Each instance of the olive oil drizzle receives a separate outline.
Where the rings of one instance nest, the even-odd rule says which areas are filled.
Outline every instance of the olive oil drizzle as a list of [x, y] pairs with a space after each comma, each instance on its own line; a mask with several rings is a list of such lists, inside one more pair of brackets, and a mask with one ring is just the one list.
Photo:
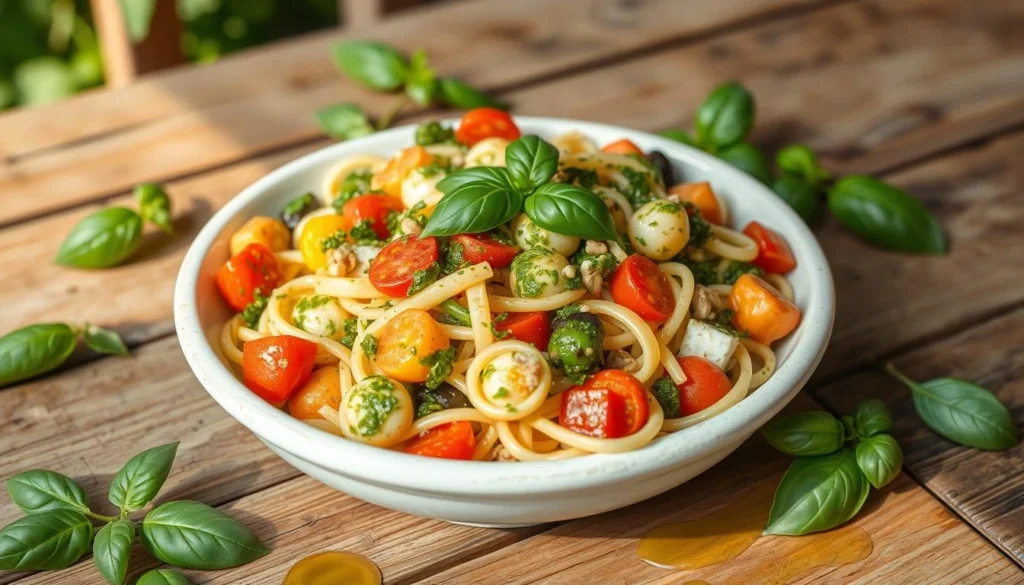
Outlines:
[[283, 585], [382, 585], [382, 576], [380, 569], [370, 560], [359, 554], [342, 551], [328, 551], [307, 556], [294, 564], [285, 577]]

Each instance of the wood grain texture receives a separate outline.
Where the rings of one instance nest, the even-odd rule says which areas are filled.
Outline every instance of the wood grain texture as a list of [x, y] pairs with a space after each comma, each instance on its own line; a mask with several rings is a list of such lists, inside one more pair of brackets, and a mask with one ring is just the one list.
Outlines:
[[[24, 140], [4, 141], [0, 171], [0, 190], [9, 198], [0, 210], [0, 225], [123, 191], [139, 181], [164, 179], [206, 169], [322, 136], [312, 114], [326, 105], [348, 101], [360, 102], [374, 115], [391, 109], [394, 98], [371, 93], [340, 77], [329, 59], [329, 46], [346, 36], [334, 31], [228, 60], [210, 67], [156, 78], [109, 95], [85, 96], [40, 112], [21, 112], [0, 119], [0, 136], [25, 136]], [[488, 88], [514, 86], [618, 55], [708, 33], [712, 30], [760, 18], [778, 10], [815, 4], [813, 0], [724, 0], [712, 6], [698, 0], [627, 3], [581, 0], [552, 3], [540, 0], [510, 2], [493, 0], [456, 4], [396, 19], [359, 33], [410, 51], [424, 47], [440, 74], [456, 76]], [[434, 29], [447, 31], [443, 35], [423, 34]]]
[[[879, 371], [866, 371], [813, 391], [828, 405], [840, 411], [847, 411], [864, 398], [878, 398], [888, 403], [896, 421], [895, 434], [905, 451], [905, 465], [915, 477], [1024, 566], [1024, 444], [1005, 452], [987, 452], [959, 446], [938, 436], [925, 427], [915, 412], [909, 390]], [[1024, 309], [906, 354], [895, 362], [907, 374], [920, 381], [941, 377], [954, 377], [974, 381], [993, 391], [1009, 409], [1018, 429], [1018, 437], [1024, 429], [1024, 333]]]
[[[677, 572], [651, 567], [637, 557], [638, 538], [657, 525], [694, 519], [734, 501], [758, 482], [777, 482], [789, 461], [756, 436], [728, 459], [694, 480], [663, 495], [622, 510], [569, 522], [422, 581], [422, 585], [449, 584], [469, 585], [555, 583], [562, 585], [590, 584], [598, 574], [602, 583], [628, 584], [679, 583], [700, 579], [715, 585], [762, 582], [785, 566], [794, 537], [763, 537], [733, 561], [693, 571]], [[905, 476], [883, 490], [874, 491], [853, 524], [865, 530], [874, 542], [872, 555], [862, 561], [836, 568], [825, 568], [804, 574], [787, 583], [852, 584], [1012, 584], [1024, 583], [1024, 577], [1012, 563]], [[790, 410], [813, 409], [813, 403], [801, 394], [790, 406]]]

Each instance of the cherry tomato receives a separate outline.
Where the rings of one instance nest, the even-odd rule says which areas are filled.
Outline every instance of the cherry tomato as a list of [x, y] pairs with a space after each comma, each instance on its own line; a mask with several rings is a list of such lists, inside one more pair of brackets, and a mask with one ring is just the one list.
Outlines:
[[633, 154], [638, 155], [645, 156], [643, 151], [634, 143], [627, 139], [622, 139], [608, 144], [601, 148], [601, 152], [607, 153], [627, 155]]
[[426, 311], [418, 309], [408, 309], [399, 314], [385, 325], [378, 334], [379, 341], [375, 361], [386, 376], [402, 382], [421, 383], [427, 381], [430, 371], [430, 366], [423, 363], [422, 359], [435, 352], [449, 348], [450, 341], [444, 330]]
[[646, 391], [637, 378], [622, 370], [601, 370], [582, 385], [571, 388], [563, 393], [559, 420], [559, 424], [574, 431], [585, 435], [608, 438], [622, 437], [638, 432], [648, 422], [649, 410]]
[[461, 143], [471, 146], [486, 138], [493, 137], [499, 137], [511, 141], [518, 139], [521, 134], [513, 119], [507, 112], [495, 108], [483, 107], [471, 110], [464, 115], [455, 134], [456, 139]]
[[257, 290], [262, 296], [269, 296], [282, 278], [277, 260], [271, 251], [262, 244], [253, 243], [248, 245], [230, 259], [217, 271], [216, 280], [223, 296], [230, 306], [237, 311], [241, 311], [254, 300], [254, 294]]
[[450, 244], [458, 244], [462, 246], [463, 258], [471, 264], [475, 264], [487, 261], [494, 270], [508, 266], [519, 252], [519, 247], [507, 244], [486, 233], [479, 234], [459, 234], [451, 238]]
[[661, 322], [667, 320], [675, 309], [676, 301], [667, 278], [653, 261], [642, 255], [632, 255], [622, 262], [611, 275], [610, 288], [613, 299], [616, 303], [632, 310], [647, 321]]
[[408, 442], [404, 449], [406, 453], [432, 457], [462, 460], [472, 460], [476, 445], [476, 440], [471, 423], [467, 421], [458, 421], [437, 426], [423, 433]]
[[295, 418], [306, 420], [323, 420], [319, 412], [324, 405], [335, 410], [339, 409], [341, 400], [340, 381], [338, 368], [333, 366], [325, 366], [314, 371], [310, 377], [288, 400], [287, 407], [289, 414]]
[[388, 216], [392, 212], [400, 212], [405, 208], [399, 200], [388, 195], [372, 194], [367, 194], [352, 198], [343, 205], [341, 212], [343, 220], [343, 229], [350, 231], [356, 224], [369, 220], [379, 239], [386, 240], [390, 235], [387, 225]]
[[421, 239], [413, 234], [394, 241], [385, 246], [371, 262], [368, 275], [372, 285], [381, 293], [393, 297], [406, 297], [412, 284], [414, 272], [428, 269], [439, 257], [438, 241], [434, 236]]
[[764, 226], [758, 222], [753, 221], [744, 228], [743, 233], [755, 241], [758, 247], [758, 254], [752, 263], [769, 273], [785, 274], [793, 270], [796, 266], [796, 262], [791, 250], [785, 240], [776, 232]]
[[401, 197], [401, 185], [403, 180], [408, 177], [412, 170], [428, 165], [433, 161], [433, 157], [421, 146], [414, 146], [405, 149], [387, 162], [383, 169], [372, 176], [370, 185], [372, 190], [379, 190], [395, 197]]
[[268, 402], [276, 406], [281, 406], [309, 379], [314, 366], [317, 350], [315, 343], [297, 337], [285, 335], [266, 337], [246, 342], [243, 348], [243, 356], [242, 365], [244, 382], [249, 389]]
[[683, 356], [677, 360], [687, 378], [683, 384], [678, 386], [680, 393], [680, 410], [681, 416], [693, 415], [713, 405], [730, 391], [732, 384], [724, 372], [715, 365], [706, 359], [694, 356]]
[[508, 332], [512, 338], [527, 343], [531, 343], [541, 351], [547, 351], [549, 341], [551, 334], [551, 315], [546, 312], [523, 312], [519, 313], [509, 313], [507, 319], [495, 323], [496, 331]]

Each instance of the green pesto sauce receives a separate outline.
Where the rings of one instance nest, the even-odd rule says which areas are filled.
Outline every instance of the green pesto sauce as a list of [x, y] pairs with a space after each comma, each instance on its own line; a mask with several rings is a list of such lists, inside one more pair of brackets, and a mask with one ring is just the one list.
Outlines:
[[516, 256], [511, 265], [511, 269], [515, 279], [515, 292], [519, 297], [532, 298], [540, 296], [548, 286], [555, 286], [559, 284], [561, 276], [558, 270], [539, 267], [548, 263], [545, 261], [555, 253], [544, 248], [535, 247], [527, 250]]
[[356, 427], [352, 430], [361, 436], [368, 437], [378, 434], [389, 416], [399, 408], [399, 400], [396, 394], [397, 389], [394, 383], [383, 376], [371, 376], [360, 382], [352, 391], [349, 398], [349, 407], [354, 409], [358, 419]]

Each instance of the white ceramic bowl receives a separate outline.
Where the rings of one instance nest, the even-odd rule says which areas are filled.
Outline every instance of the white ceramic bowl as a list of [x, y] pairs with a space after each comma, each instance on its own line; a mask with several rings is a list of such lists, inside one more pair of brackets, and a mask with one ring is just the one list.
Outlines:
[[272, 450], [304, 473], [360, 499], [408, 513], [463, 523], [497, 526], [525, 525], [581, 517], [629, 505], [668, 490], [696, 476], [727, 456], [788, 402], [807, 381], [823, 355], [833, 324], [834, 294], [830, 270], [820, 247], [806, 225], [785, 203], [756, 180], [708, 154], [658, 136], [614, 126], [564, 119], [517, 117], [521, 131], [548, 138], [565, 131], [578, 130], [600, 144], [627, 137], [646, 151], [658, 149], [673, 162], [678, 178], [710, 181], [716, 193], [728, 201], [731, 225], [738, 228], [755, 219], [785, 234], [799, 265], [789, 276], [804, 316], [797, 330], [777, 347], [778, 369], [771, 379], [736, 406], [703, 423], [667, 436], [635, 452], [546, 462], [490, 463], [443, 460], [409, 455], [349, 441], [309, 426], [264, 402], [244, 386], [220, 354], [217, 341], [221, 325], [232, 315], [217, 290], [213, 275], [227, 258], [229, 235], [252, 215], [277, 215], [285, 202], [306, 191], [317, 192], [328, 169], [345, 156], [367, 152], [388, 156], [413, 143], [414, 126], [401, 127], [319, 150], [277, 169], [243, 191], [217, 212], [195, 239], [184, 260], [175, 286], [174, 309], [176, 328], [184, 355], [203, 387], [232, 416], [254, 433]]

